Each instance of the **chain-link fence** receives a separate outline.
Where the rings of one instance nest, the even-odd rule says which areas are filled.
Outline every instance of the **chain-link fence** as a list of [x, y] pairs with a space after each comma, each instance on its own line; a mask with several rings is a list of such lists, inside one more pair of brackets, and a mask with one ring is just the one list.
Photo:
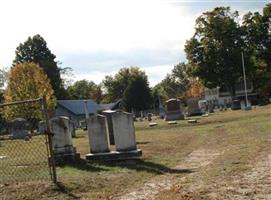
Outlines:
[[0, 104], [0, 182], [26, 181], [39, 180], [51, 180], [54, 174], [52, 169], [53, 165], [50, 153], [50, 146], [51, 140], [47, 131], [46, 125], [48, 121], [47, 116], [46, 105], [42, 98], [38, 99], [5, 104]]

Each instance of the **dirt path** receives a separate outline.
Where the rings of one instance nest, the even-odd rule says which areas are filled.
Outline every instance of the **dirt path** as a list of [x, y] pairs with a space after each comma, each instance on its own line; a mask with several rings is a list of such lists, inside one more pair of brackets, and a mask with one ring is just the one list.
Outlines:
[[[189, 185], [178, 190], [179, 196], [183, 199], [197, 199], [199, 196], [201, 199], [220, 200], [224, 199], [241, 200], [271, 200], [271, 154], [269, 155], [262, 155], [257, 158], [257, 162], [254, 163], [250, 170], [242, 174], [239, 174], [235, 176], [232, 176], [227, 179], [220, 178], [214, 182], [208, 183], [199, 181], [190, 183]], [[183, 185], [182, 181], [177, 184]]]
[[[172, 173], [165, 173], [167, 174], [160, 175], [153, 178], [147, 182], [141, 187], [131, 192], [126, 194], [118, 199], [123, 200], [143, 200], [147, 199], [149, 200], [154, 199], [157, 194], [162, 191], [171, 189], [173, 185], [177, 183], [176, 174]], [[187, 172], [191, 171], [193, 173], [189, 173], [183, 176], [192, 176], [196, 174], [202, 167], [206, 166], [212, 162], [216, 157], [220, 155], [220, 153], [212, 150], [201, 149], [197, 149], [199, 150], [194, 151], [190, 154], [188, 156], [181, 164], [173, 168], [172, 170], [182, 170]]]
[[218, 190], [210, 194], [210, 197], [213, 197], [213, 199], [217, 199], [221, 194], [226, 198], [234, 199], [238, 200], [245, 199], [249, 200], [254, 199], [264, 199], [268, 200], [271, 199], [271, 154], [269, 155], [261, 156], [252, 168], [252, 169], [245, 173], [239, 176], [232, 177], [232, 182], [223, 186], [218, 186]]

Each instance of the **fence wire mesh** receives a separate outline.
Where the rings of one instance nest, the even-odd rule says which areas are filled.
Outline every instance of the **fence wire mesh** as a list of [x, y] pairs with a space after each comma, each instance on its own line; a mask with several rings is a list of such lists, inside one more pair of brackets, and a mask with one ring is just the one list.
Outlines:
[[21, 102], [17, 102], [9, 104], [1, 104], [0, 107], [0, 183], [24, 181], [41, 180], [51, 180], [51, 169], [49, 163], [49, 148], [47, 140], [48, 140], [44, 121], [46, 116], [43, 109], [43, 103], [41, 99], [38, 99]]

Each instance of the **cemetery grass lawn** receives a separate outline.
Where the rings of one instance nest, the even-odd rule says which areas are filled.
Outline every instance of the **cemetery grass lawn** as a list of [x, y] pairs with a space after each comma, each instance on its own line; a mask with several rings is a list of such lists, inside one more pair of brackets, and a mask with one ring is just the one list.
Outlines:
[[[189, 124], [185, 121], [180, 121], [175, 125], [168, 125], [164, 120], [152, 120], [159, 125], [155, 127], [148, 127], [148, 121], [135, 123], [138, 146], [143, 152], [142, 161], [110, 163], [106, 162], [94, 162], [86, 163], [83, 156], [89, 152], [88, 139], [85, 132], [78, 131], [77, 137], [73, 140], [78, 152], [81, 152], [81, 162], [75, 165], [58, 167], [57, 171], [59, 178], [59, 185], [55, 186], [45, 181], [36, 181], [24, 183], [0, 185], [0, 198], [7, 199], [77, 199], [81, 198], [90, 199], [116, 199], [124, 194], [132, 191], [151, 179], [153, 177], [168, 173], [174, 174], [174, 179], [183, 184], [178, 184], [169, 190], [160, 192], [156, 199], [197, 199], [209, 193], [221, 183], [226, 184], [230, 183], [232, 177], [238, 176], [250, 170], [257, 162], [259, 155], [271, 155], [271, 105], [259, 107], [250, 111], [227, 111], [214, 113], [205, 118], [198, 118], [198, 124]], [[203, 149], [212, 150], [220, 154], [210, 164], [190, 178], [182, 179], [189, 174], [184, 171], [175, 171], [171, 169], [184, 161], [192, 151]], [[192, 193], [183, 193], [186, 189], [195, 185], [201, 188], [198, 192]]]

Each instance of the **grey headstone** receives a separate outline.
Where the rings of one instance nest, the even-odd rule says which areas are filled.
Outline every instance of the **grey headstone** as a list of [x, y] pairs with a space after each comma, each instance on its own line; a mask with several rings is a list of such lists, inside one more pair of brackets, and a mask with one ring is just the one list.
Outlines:
[[74, 151], [72, 141], [71, 129], [70, 125], [70, 121], [68, 117], [60, 116], [59, 117], [55, 117], [51, 119], [50, 120], [50, 127], [53, 134], [53, 141], [52, 139], [53, 145], [54, 153], [70, 153]]
[[184, 118], [184, 116], [181, 109], [180, 105], [180, 101], [179, 99], [175, 99], [173, 98], [166, 101], [166, 110], [167, 108], [166, 113], [165, 120], [168, 121], [179, 120], [183, 120]]
[[22, 118], [17, 118], [12, 121], [11, 130], [12, 139], [24, 139], [31, 134], [29, 132], [26, 128], [27, 126], [27, 120]]
[[195, 97], [191, 98], [187, 100], [188, 111], [188, 115], [192, 116], [195, 115], [201, 115], [202, 113], [202, 112], [199, 106], [198, 101], [199, 103], [199, 98]]
[[128, 151], [135, 150], [137, 149], [136, 145], [135, 130], [134, 126], [133, 115], [129, 113], [123, 112], [116, 112], [112, 117], [113, 128], [115, 143], [117, 152], [118, 151]]
[[107, 120], [105, 116], [99, 115], [93, 115], [95, 116], [91, 116], [88, 120], [87, 118], [88, 136], [89, 136], [90, 152], [93, 153], [103, 153], [108, 152], [110, 151], [109, 142], [108, 129], [107, 124]]

